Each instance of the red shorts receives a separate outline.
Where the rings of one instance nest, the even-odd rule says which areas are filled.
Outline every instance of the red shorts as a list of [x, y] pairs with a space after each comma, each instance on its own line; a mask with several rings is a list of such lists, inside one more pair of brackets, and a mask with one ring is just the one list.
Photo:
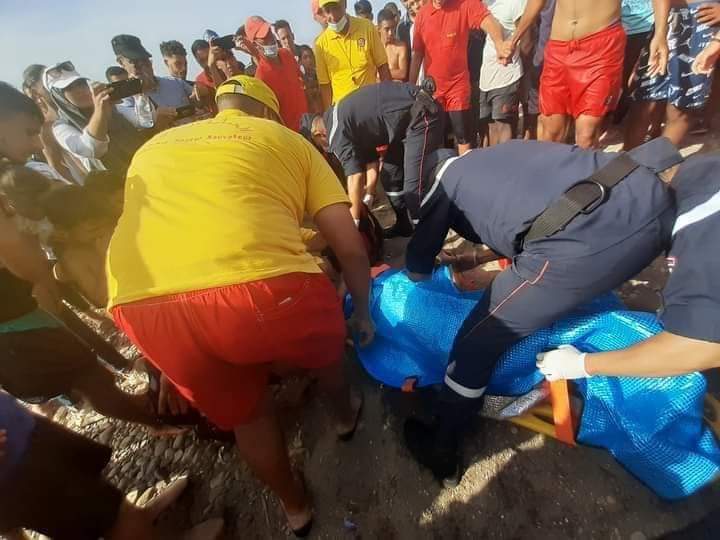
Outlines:
[[253, 419], [257, 406], [265, 394], [272, 363], [309, 369], [324, 368], [342, 360], [346, 329], [340, 301], [332, 284], [324, 274], [295, 273], [265, 280], [150, 299], [118, 306], [112, 309], [113, 317], [119, 326], [158, 369], [174, 383], [179, 392], [221, 429], [229, 430]]
[[621, 96], [626, 36], [621, 24], [619, 23], [578, 40], [568, 41], [549, 40], [546, 47], [540, 83], [540, 113], [546, 116], [556, 114], [569, 115], [576, 118], [582, 115], [601, 117], [615, 109]]

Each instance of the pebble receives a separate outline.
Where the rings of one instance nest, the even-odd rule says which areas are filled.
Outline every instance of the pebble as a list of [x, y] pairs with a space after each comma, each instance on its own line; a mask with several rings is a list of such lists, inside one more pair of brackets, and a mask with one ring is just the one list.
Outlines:
[[143, 492], [137, 500], [137, 505], [143, 507], [149, 502], [154, 494], [154, 487], [150, 487]]
[[126, 498], [131, 504], [135, 504], [138, 498], [139, 493], [137, 490], [133, 490], [127, 494]]
[[195, 456], [195, 450], [193, 446], [189, 446], [184, 452], [182, 458], [183, 462], [190, 462]]
[[118, 447], [121, 449], [126, 449], [130, 447], [133, 441], [132, 437], [131, 436], [127, 436], [119, 443]]
[[173, 461], [174, 457], [174, 452], [170, 449], [166, 449], [164, 455], [164, 460], [166, 463], [170, 463]]
[[224, 472], [221, 472], [215, 476], [211, 481], [210, 484], [210, 488], [213, 490], [222, 485], [224, 480], [224, 476], [225, 476]]
[[176, 436], [173, 442], [172, 449], [177, 450], [183, 447], [184, 445], [184, 436], [183, 434]]
[[111, 426], [104, 430], [99, 436], [97, 440], [100, 444], [107, 445], [111, 443], [112, 439], [115, 429]]
[[165, 452], [167, 448], [167, 442], [164, 440], [160, 440], [155, 446], [154, 453], [155, 457], [162, 457]]
[[183, 456], [184, 455], [183, 450], [179, 449], [175, 451], [174, 459], [173, 462], [176, 463], [180, 462], [182, 460]]

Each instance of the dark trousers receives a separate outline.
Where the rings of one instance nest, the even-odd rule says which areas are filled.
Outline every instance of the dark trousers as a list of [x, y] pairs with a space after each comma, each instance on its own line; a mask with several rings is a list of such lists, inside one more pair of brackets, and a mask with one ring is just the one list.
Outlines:
[[446, 390], [465, 398], [476, 399], [482, 396], [496, 364], [504, 352], [514, 344], [538, 330], [547, 327], [583, 304], [615, 288], [647, 267], [662, 251], [672, 225], [672, 216], [669, 212], [650, 223], [630, 237], [596, 254], [575, 257], [567, 255], [567, 247], [563, 256], [553, 256], [552, 239], [531, 243], [513, 262], [512, 266], [498, 275], [463, 324], [454, 342], [445, 380]]
[[414, 114], [406, 131], [404, 139], [393, 141], [390, 145], [384, 159], [380, 179], [393, 207], [397, 213], [405, 209], [410, 212], [410, 217], [414, 220], [419, 219], [419, 213], [420, 203], [429, 186], [424, 186], [422, 180], [426, 156], [442, 147], [443, 138], [443, 128], [440, 113], [424, 110]]

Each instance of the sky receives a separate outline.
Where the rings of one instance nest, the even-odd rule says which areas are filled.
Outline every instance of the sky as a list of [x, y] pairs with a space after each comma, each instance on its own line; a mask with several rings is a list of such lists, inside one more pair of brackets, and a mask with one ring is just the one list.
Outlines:
[[[183, 43], [188, 51], [189, 78], [193, 78], [200, 71], [189, 50], [193, 41], [201, 38], [205, 29], [212, 29], [221, 35], [234, 33], [249, 15], [259, 15], [272, 22], [280, 18], [287, 19], [293, 27], [298, 44], [311, 44], [322, 28], [312, 19], [309, 0], [47, 0], [0, 0], [0, 20], [2, 27], [0, 34], [0, 50], [4, 51], [0, 65], [0, 80], [19, 86], [24, 68], [33, 63], [49, 65], [68, 60], [72, 61], [81, 74], [95, 80], [104, 80], [105, 68], [116, 63], [110, 44], [113, 35], [125, 33], [139, 36], [146, 49], [153, 55], [156, 75], [167, 75], [159, 50], [159, 42], [175, 39]], [[385, 5], [386, 1], [373, 0], [374, 14]], [[246, 61], [241, 53], [237, 58]]]

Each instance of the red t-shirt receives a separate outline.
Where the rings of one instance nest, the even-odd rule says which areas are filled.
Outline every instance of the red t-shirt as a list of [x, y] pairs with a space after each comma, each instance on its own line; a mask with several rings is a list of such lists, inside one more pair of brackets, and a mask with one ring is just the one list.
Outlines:
[[426, 75], [433, 77], [437, 85], [436, 98], [445, 105], [445, 110], [451, 111], [462, 110], [469, 106], [471, 89], [469, 80], [468, 49], [470, 31], [478, 29], [489, 11], [480, 0], [447, 0], [441, 8], [435, 7], [431, 1], [424, 5], [417, 14], [414, 25], [413, 51], [424, 54], [424, 67]]
[[280, 48], [279, 53], [279, 62], [275, 63], [262, 57], [256, 69], [255, 77], [266, 83], [275, 93], [279, 101], [281, 117], [286, 126], [295, 131], [299, 131], [301, 123], [301, 117], [308, 112], [308, 107], [304, 87], [303, 78], [298, 64], [290, 50]]
[[203, 70], [196, 78], [196, 84], [198, 84], [214, 90], [216, 87], [211, 77]]

